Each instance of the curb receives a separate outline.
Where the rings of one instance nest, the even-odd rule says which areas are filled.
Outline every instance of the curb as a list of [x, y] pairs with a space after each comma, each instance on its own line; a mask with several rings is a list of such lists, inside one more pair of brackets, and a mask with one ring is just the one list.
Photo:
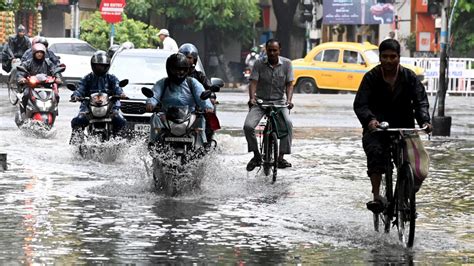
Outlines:
[[221, 88], [221, 92], [244, 92], [248, 91], [248, 84], [242, 83], [225, 83], [223, 88]]

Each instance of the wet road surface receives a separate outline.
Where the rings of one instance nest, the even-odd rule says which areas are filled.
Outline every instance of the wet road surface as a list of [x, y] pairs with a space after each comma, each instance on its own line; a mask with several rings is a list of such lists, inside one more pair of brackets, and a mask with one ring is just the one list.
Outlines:
[[78, 112], [78, 105], [67, 102], [70, 93], [63, 90], [59, 116], [52, 134], [41, 137], [19, 130], [13, 122], [14, 108], [7, 102], [6, 90], [0, 88], [0, 152], [8, 154], [8, 171], [0, 172], [0, 262], [69, 264], [74, 263], [140, 263], [155, 264], [164, 262], [254, 264], [367, 264], [420, 262], [425, 264], [472, 263], [474, 254], [474, 193], [474, 125], [472, 118], [474, 98], [448, 97], [446, 114], [453, 117], [452, 137], [423, 138], [432, 160], [430, 175], [417, 196], [419, 214], [414, 248], [410, 250], [402, 248], [393, 230], [390, 235], [373, 232], [371, 213], [364, 208], [370, 197], [370, 183], [365, 173], [365, 158], [360, 141], [361, 129], [352, 111], [353, 95], [295, 95], [296, 108], [291, 113], [296, 131], [292, 155], [287, 157], [294, 167], [279, 171], [279, 180], [273, 185], [260, 173], [244, 171], [251, 154], [246, 153], [246, 144], [241, 129], [245, 116], [246, 93], [220, 93], [219, 115], [223, 129], [217, 137], [221, 150], [210, 157], [204, 166], [202, 189], [176, 198], [166, 198], [154, 192], [151, 175], [146, 167], [151, 161], [141, 140], [123, 144], [117, 159], [109, 161], [106, 155], [98, 160], [83, 159], [68, 145], [71, 118]]

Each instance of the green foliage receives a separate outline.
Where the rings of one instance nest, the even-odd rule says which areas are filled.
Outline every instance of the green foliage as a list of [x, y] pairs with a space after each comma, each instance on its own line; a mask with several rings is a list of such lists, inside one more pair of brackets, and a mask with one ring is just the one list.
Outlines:
[[221, 37], [227, 37], [231, 39], [239, 39], [243, 41], [250, 41], [254, 36], [253, 24], [258, 21], [260, 12], [258, 6], [259, 0], [127, 0], [126, 13], [135, 17], [139, 17], [144, 21], [150, 14], [147, 12], [154, 12], [159, 16], [165, 16], [171, 23], [179, 23], [194, 31], [213, 30], [215, 34]]
[[[121, 23], [115, 23], [115, 30], [114, 43], [122, 43], [130, 40], [135, 46], [135, 48], [155, 48], [159, 38], [155, 35], [158, 33], [158, 29], [147, 25], [142, 22], [129, 19], [124, 15]], [[110, 25], [102, 19], [100, 12], [96, 11], [88, 20], [81, 21], [81, 38], [95, 47], [99, 49], [105, 50], [109, 47], [110, 41]]]
[[[39, 1], [37, 0], [13, 0], [11, 4], [7, 4], [7, 0], [1, 0], [0, 5], [0, 11], [3, 11], [7, 10], [11, 11], [28, 10], [36, 10]], [[51, 0], [45, 0], [41, 1], [44, 5], [48, 4], [52, 2]]]
[[[458, 4], [454, 12], [453, 16], [453, 22], [451, 28], [451, 35], [453, 39], [453, 44], [451, 47], [452, 51], [458, 54], [462, 55], [466, 55], [470, 53], [474, 50], [474, 3], [470, 0], [459, 0]], [[451, 3], [455, 3], [452, 0]]]

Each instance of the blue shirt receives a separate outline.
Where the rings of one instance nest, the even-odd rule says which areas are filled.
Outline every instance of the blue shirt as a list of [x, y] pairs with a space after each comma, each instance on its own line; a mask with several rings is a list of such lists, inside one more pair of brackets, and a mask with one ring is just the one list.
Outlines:
[[[188, 77], [191, 82], [192, 88], [189, 88], [186, 78], [181, 84], [176, 84], [168, 80], [168, 87], [164, 89], [164, 83], [167, 78], [164, 78], [156, 82], [152, 89], [154, 93], [153, 97], [148, 99], [147, 103], [151, 103], [155, 106], [160, 102], [165, 110], [169, 107], [180, 107], [187, 106], [190, 111], [194, 111], [197, 104], [201, 109], [213, 109], [212, 104], [209, 99], [205, 100], [206, 101], [200, 99], [201, 92], [204, 92], [204, 88], [195, 78]], [[191, 93], [191, 89], [193, 90]]]

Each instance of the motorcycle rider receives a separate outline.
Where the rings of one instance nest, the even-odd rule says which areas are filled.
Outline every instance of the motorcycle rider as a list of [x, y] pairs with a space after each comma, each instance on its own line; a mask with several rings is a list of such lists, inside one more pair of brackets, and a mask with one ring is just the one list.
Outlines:
[[[185, 55], [187, 59], [190, 66], [188, 76], [193, 77], [202, 84], [205, 90], [211, 90], [211, 88], [218, 91], [219, 87], [215, 88], [210, 81], [202, 71], [198, 71], [195, 67], [197, 63], [199, 54], [197, 48], [193, 44], [189, 43], [182, 44], [179, 49], [179, 52]], [[217, 116], [213, 115], [210, 117], [206, 117], [206, 138], [208, 141], [212, 140], [215, 132], [212, 129], [210, 123], [209, 124], [210, 119], [217, 119], [217, 125], [218, 121]], [[216, 100], [216, 95], [213, 93], [210, 98], [215, 110]]]
[[[110, 66], [110, 59], [105, 51], [99, 50], [94, 53], [90, 61], [92, 72], [83, 77], [80, 81], [77, 90], [75, 90], [71, 96], [71, 101], [74, 102], [79, 101], [81, 98], [88, 97], [93, 93], [104, 92], [110, 95], [119, 95], [122, 100], [127, 98], [119, 84], [118, 78], [114, 75], [108, 73]], [[82, 101], [78, 115], [71, 121], [72, 132], [71, 139], [71, 145], [81, 141], [83, 137], [83, 130], [89, 123], [88, 113], [90, 112], [88, 102]], [[127, 123], [120, 111], [120, 102], [118, 99], [114, 105], [111, 117], [115, 135], [120, 134]]]
[[[46, 51], [46, 47], [40, 43], [36, 43], [32, 48], [32, 53], [33, 57], [30, 59], [21, 63], [21, 66], [25, 68], [28, 72], [26, 73], [18, 70], [17, 77], [18, 85], [22, 85], [26, 83], [26, 77], [35, 75], [40, 74], [45, 74], [49, 76], [55, 76], [56, 78], [55, 82], [58, 84], [62, 84], [61, 77], [60, 73], [52, 74], [56, 67], [49, 59], [45, 58]], [[30, 88], [26, 86], [26, 88], [23, 92], [22, 101], [23, 107], [20, 108], [21, 113], [24, 114], [30, 92]], [[56, 98], [56, 100], [59, 101], [59, 95], [57, 90], [54, 91]]]
[[[55, 55], [55, 54], [52, 50], [48, 49], [49, 44], [46, 38], [41, 36], [35, 36], [32, 41], [32, 45], [39, 43], [43, 44], [46, 48], [46, 58], [50, 60], [55, 66], [58, 66], [60, 62], [59, 57]], [[22, 62], [32, 58], [33, 56], [31, 47], [30, 49], [26, 50], [21, 59]]]
[[11, 61], [15, 58], [21, 58], [26, 50], [30, 49], [32, 45], [29, 39], [26, 35], [26, 30], [24, 26], [20, 24], [17, 29], [17, 34], [14, 36], [9, 36], [7, 44], [4, 48], [2, 55], [2, 61], [6, 65], [2, 66], [6, 72], [10, 72], [11, 68]]
[[245, 60], [245, 62], [246, 66], [252, 70], [255, 63], [259, 58], [259, 52], [257, 47], [253, 47], [250, 52], [247, 56]]
[[[147, 99], [146, 110], [151, 113], [157, 105], [161, 103], [162, 109], [166, 110], [171, 107], [180, 107], [187, 106], [189, 111], [194, 112], [197, 106], [198, 106], [207, 113], [212, 113], [214, 109], [210, 100], [201, 100], [200, 96], [204, 89], [203, 85], [194, 78], [186, 76], [188, 75], [190, 66], [186, 56], [181, 53], [177, 53], [169, 56], [166, 62], [166, 68], [168, 76], [156, 82], [153, 87], [154, 97]], [[207, 141], [206, 136], [201, 133], [201, 140], [204, 145]], [[201, 128], [205, 128], [204, 120], [200, 122]]]

